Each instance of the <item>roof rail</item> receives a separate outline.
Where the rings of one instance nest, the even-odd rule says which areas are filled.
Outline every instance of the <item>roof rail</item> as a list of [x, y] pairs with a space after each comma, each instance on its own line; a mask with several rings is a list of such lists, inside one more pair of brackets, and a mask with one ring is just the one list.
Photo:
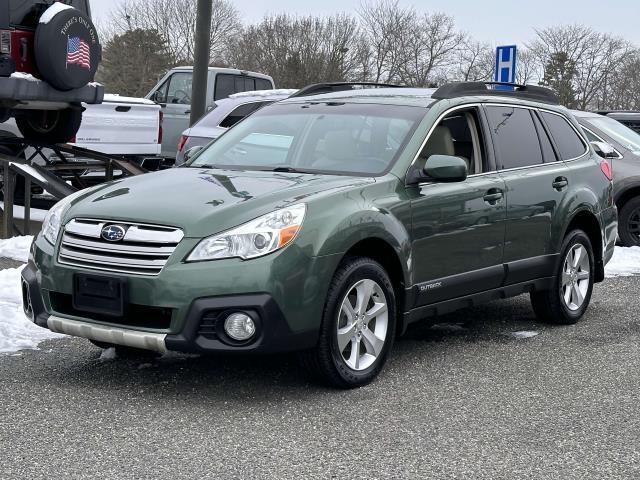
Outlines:
[[402, 88], [398, 85], [370, 82], [328, 82], [326, 83], [319, 83], [306, 86], [301, 89], [289, 97], [290, 98], [322, 94], [342, 91], [346, 91], [358, 89], [358, 87], [365, 88]]
[[[442, 86], [431, 97], [435, 99], [450, 99], [465, 95], [481, 95], [500, 96], [520, 98], [545, 103], [556, 104], [560, 103], [559, 98], [553, 91], [547, 88], [531, 85], [523, 85], [501, 82], [453, 82]], [[514, 88], [514, 90], [499, 90], [492, 88], [494, 86], [509, 86]]]

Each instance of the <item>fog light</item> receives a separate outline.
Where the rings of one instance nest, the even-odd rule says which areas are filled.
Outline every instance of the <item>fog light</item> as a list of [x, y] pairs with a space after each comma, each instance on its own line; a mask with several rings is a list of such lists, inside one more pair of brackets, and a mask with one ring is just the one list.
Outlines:
[[234, 340], [239, 341], [246, 341], [254, 335], [256, 330], [255, 323], [251, 317], [243, 313], [233, 313], [226, 318], [224, 325], [224, 329], [227, 335]]

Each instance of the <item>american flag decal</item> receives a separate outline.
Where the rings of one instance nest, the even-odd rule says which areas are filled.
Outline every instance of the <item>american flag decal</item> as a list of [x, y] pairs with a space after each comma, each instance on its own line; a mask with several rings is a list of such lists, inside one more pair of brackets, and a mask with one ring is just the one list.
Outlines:
[[67, 65], [72, 64], [78, 65], [89, 70], [91, 68], [90, 61], [90, 47], [84, 40], [77, 37], [69, 37], [68, 42]]

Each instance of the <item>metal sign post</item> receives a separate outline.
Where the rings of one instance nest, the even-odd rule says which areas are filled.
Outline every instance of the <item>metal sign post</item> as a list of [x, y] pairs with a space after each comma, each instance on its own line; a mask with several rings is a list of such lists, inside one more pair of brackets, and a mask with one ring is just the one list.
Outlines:
[[[497, 82], [516, 84], [517, 52], [517, 46], [513, 45], [497, 47], [494, 79]], [[514, 87], [506, 85], [497, 85], [494, 87], [498, 90], [513, 90]]]

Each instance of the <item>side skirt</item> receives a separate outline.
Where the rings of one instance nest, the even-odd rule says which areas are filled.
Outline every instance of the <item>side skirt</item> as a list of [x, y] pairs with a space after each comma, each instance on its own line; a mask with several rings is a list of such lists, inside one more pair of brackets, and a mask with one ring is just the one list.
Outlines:
[[425, 319], [434, 319], [433, 323], [436, 323], [435, 317], [461, 309], [487, 303], [494, 300], [504, 299], [539, 290], [547, 290], [553, 287], [554, 281], [556, 277], [546, 277], [515, 284], [505, 286], [453, 299], [415, 308], [405, 313], [404, 314], [402, 331], [399, 333], [404, 334], [409, 325]]

